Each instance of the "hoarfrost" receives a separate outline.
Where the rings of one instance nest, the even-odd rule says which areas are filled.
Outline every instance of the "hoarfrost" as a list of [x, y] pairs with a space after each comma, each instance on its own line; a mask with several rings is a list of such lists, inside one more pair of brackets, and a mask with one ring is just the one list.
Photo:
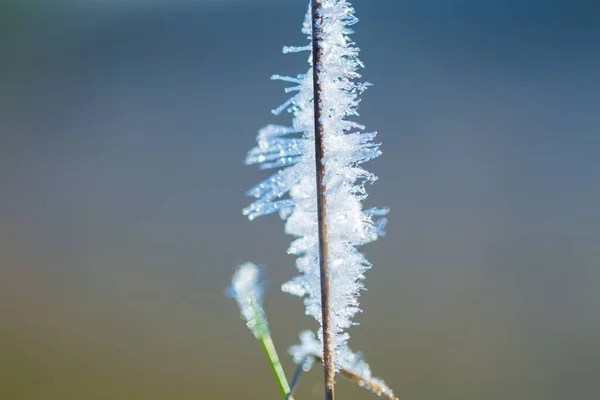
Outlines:
[[[365, 127], [348, 118], [358, 116], [359, 95], [370, 85], [355, 81], [361, 77], [357, 71], [364, 66], [358, 57], [359, 50], [349, 36], [353, 31], [349, 28], [358, 21], [349, 2], [345, 0], [322, 0], [323, 54], [321, 76], [322, 95], [324, 155], [323, 162], [325, 171], [327, 240], [329, 244], [331, 329], [334, 351], [339, 355], [336, 367], [340, 368], [348, 354], [346, 329], [353, 325], [352, 319], [359, 310], [358, 294], [363, 288], [364, 273], [372, 266], [357, 248], [376, 239], [384, 233], [386, 208], [374, 208], [363, 210], [362, 201], [366, 196], [365, 183], [376, 181], [376, 177], [360, 167], [363, 163], [380, 155], [379, 144], [374, 142], [376, 133], [362, 133]], [[269, 178], [252, 188], [247, 194], [257, 199], [243, 211], [250, 219], [276, 212], [286, 221], [285, 232], [296, 237], [288, 252], [298, 256], [296, 266], [301, 274], [283, 285], [282, 290], [291, 294], [303, 297], [307, 313], [322, 323], [319, 266], [314, 139], [313, 84], [312, 57], [309, 57], [309, 71], [294, 77], [273, 75], [272, 79], [293, 83], [298, 86], [286, 90], [294, 95], [272, 112], [277, 115], [287, 110], [293, 116], [292, 127], [270, 125], [259, 131], [256, 147], [249, 152], [246, 163], [259, 165], [263, 168], [283, 168]], [[284, 47], [284, 53], [312, 51], [312, 44], [304, 46]], [[311, 40], [310, 9], [301, 31]], [[318, 336], [322, 340], [322, 329]]]

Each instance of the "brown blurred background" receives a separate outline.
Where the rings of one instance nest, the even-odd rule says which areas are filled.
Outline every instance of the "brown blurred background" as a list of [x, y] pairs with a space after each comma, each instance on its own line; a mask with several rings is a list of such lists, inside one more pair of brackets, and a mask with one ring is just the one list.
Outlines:
[[[272, 73], [294, 74], [306, 71], [306, 55], [280, 55], [281, 46], [305, 44], [300, 29], [307, 1], [193, 1], [179, 0], [31, 1], [1, 3], [0, 16], [0, 400], [98, 399], [274, 399], [280, 396], [260, 349], [240, 319], [235, 303], [222, 295], [236, 264], [249, 260], [268, 265], [266, 306], [274, 336], [290, 375], [293, 367], [285, 352], [301, 329], [316, 327], [314, 321], [304, 316], [301, 300], [280, 293], [279, 284], [296, 274], [281, 221], [274, 216], [249, 223], [239, 211], [250, 201], [242, 194], [266, 174], [243, 166], [244, 153], [252, 147], [256, 130], [267, 123], [284, 123], [288, 117], [274, 118], [268, 111], [286, 98], [281, 84], [267, 80]], [[363, 76], [375, 84], [363, 97], [360, 121], [380, 133], [384, 155], [366, 166], [381, 178], [369, 191], [368, 205], [390, 205], [389, 236], [364, 249], [375, 266], [368, 274], [358, 326], [351, 329], [351, 346], [364, 352], [372, 367], [404, 399], [551, 400], [600, 398], [600, 30], [600, 9], [593, 1], [355, 0], [360, 23], [355, 37], [367, 66]], [[316, 369], [303, 378], [297, 399], [321, 398], [321, 377]], [[340, 400], [367, 399], [373, 396], [341, 380], [338, 395]]]

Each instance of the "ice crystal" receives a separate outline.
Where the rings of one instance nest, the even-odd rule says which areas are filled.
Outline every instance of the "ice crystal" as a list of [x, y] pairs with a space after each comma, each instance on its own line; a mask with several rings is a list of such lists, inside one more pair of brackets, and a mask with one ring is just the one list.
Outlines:
[[240, 265], [233, 276], [231, 285], [226, 292], [228, 296], [233, 298], [237, 301], [242, 317], [246, 322], [247, 326], [257, 339], [259, 339], [268, 334], [268, 328], [265, 314], [262, 303], [264, 290], [260, 280], [260, 269], [254, 264], [249, 262]]
[[[395, 398], [393, 392], [382, 379], [373, 377], [369, 366], [360, 353], [354, 353], [346, 344], [338, 351], [338, 367], [345, 375], [354, 379], [362, 386], [378, 394], [390, 398]], [[296, 364], [309, 367], [316, 358], [322, 358], [322, 346], [320, 342], [311, 331], [304, 331], [300, 333], [300, 344], [292, 346], [289, 350]]]
[[[370, 85], [355, 81], [361, 77], [357, 71], [364, 66], [358, 57], [359, 50], [350, 39], [351, 26], [358, 21], [348, 0], [322, 0], [322, 67], [320, 71], [322, 94], [324, 156], [321, 161], [325, 168], [327, 241], [329, 245], [329, 264], [331, 324], [330, 331], [333, 337], [333, 348], [339, 360], [344, 353], [348, 336], [345, 331], [352, 325], [352, 319], [359, 310], [358, 296], [363, 287], [364, 272], [372, 266], [356, 248], [375, 240], [384, 233], [386, 208], [363, 209], [362, 202], [366, 197], [365, 184], [375, 181], [376, 177], [362, 168], [361, 164], [380, 155], [379, 144], [374, 142], [376, 132], [364, 132], [365, 127], [350, 119], [358, 115], [359, 95]], [[259, 164], [264, 169], [281, 168], [273, 175], [249, 190], [247, 194], [256, 200], [243, 211], [251, 219], [276, 212], [286, 221], [285, 232], [296, 237], [287, 252], [298, 256], [296, 266], [301, 274], [283, 285], [282, 290], [291, 294], [303, 297], [307, 314], [322, 322], [320, 290], [315, 152], [312, 55], [308, 72], [294, 76], [275, 75], [271, 78], [293, 84], [286, 92], [293, 95], [272, 113], [279, 114], [285, 110], [293, 115], [291, 126], [269, 125], [258, 132], [257, 146], [248, 153], [246, 164]], [[311, 44], [306, 46], [284, 47], [284, 54], [312, 50]], [[301, 31], [311, 40], [310, 8]], [[318, 334], [322, 340], [322, 329]]]

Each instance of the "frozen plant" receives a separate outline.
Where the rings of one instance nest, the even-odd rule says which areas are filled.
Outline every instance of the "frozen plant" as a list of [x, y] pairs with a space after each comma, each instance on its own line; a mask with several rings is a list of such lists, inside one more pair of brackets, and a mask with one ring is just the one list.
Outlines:
[[[383, 380], [373, 377], [369, 366], [360, 353], [354, 353], [349, 347], [345, 346], [339, 353], [338, 358], [338, 362], [341, 374], [347, 378], [362, 386], [378, 395], [392, 399], [396, 398], [393, 392], [386, 384]], [[309, 368], [316, 359], [322, 359], [322, 346], [320, 341], [318, 341], [312, 331], [304, 331], [300, 333], [300, 344], [290, 347], [289, 352], [292, 355], [294, 362], [306, 369]]]
[[260, 270], [255, 264], [247, 262], [239, 266], [232, 279], [231, 286], [227, 289], [226, 294], [235, 299], [240, 309], [242, 318], [246, 321], [246, 325], [256, 338], [261, 343], [263, 350], [267, 356], [280, 388], [284, 396], [285, 396], [291, 391], [271, 337], [266, 316], [262, 304], [264, 288], [260, 281]]
[[363, 288], [364, 273], [372, 266], [358, 248], [382, 236], [388, 210], [384, 208], [363, 209], [362, 201], [367, 197], [365, 185], [376, 180], [376, 176], [361, 167], [363, 163], [380, 155], [379, 144], [374, 141], [376, 132], [364, 132], [365, 127], [351, 119], [358, 116], [359, 97], [369, 84], [358, 81], [361, 77], [358, 70], [364, 66], [358, 57], [359, 50], [351, 39], [352, 27], [358, 21], [348, 0], [311, 0], [301, 32], [307, 35], [309, 42], [306, 46], [284, 47], [283, 53], [309, 52], [308, 71], [294, 77], [273, 75], [272, 79], [292, 83], [285, 91], [292, 96], [272, 112], [276, 115], [286, 111], [292, 115], [291, 125], [269, 125], [259, 131], [256, 146], [248, 154], [246, 164], [257, 164], [263, 169], [279, 169], [273, 175], [246, 192], [255, 199], [243, 212], [251, 219], [276, 212], [286, 221], [285, 232], [296, 237], [287, 252], [297, 256], [296, 265], [300, 275], [283, 284], [282, 291], [304, 298], [306, 314], [315, 318], [321, 326], [317, 333], [324, 367], [327, 399], [334, 398], [334, 373], [346, 369], [345, 361], [349, 356], [347, 331], [359, 309], [358, 295]]
[[245, 263], [239, 266], [232, 279], [232, 284], [227, 290], [228, 296], [236, 300], [240, 309], [243, 318], [246, 322], [248, 327], [255, 337], [259, 338], [269, 333], [268, 327], [262, 304], [264, 290], [260, 282], [260, 273], [259, 269], [255, 264], [249, 263]]
[[[260, 279], [260, 270], [256, 265], [248, 262], [238, 267], [232, 279], [231, 286], [227, 289], [226, 293], [237, 301], [242, 316], [250, 330], [261, 343], [283, 394], [287, 400], [293, 400], [292, 395], [301, 373], [310, 369], [316, 360], [323, 361], [322, 344], [311, 331], [304, 331], [300, 333], [300, 343], [290, 347], [289, 351], [298, 367], [291, 385], [287, 380], [271, 338], [266, 315], [262, 305], [263, 285]], [[390, 400], [398, 400], [391, 389], [381, 380], [372, 376], [369, 365], [364, 361], [359, 353], [354, 353], [346, 346], [340, 353], [339, 358], [340, 374], [354, 383]]]

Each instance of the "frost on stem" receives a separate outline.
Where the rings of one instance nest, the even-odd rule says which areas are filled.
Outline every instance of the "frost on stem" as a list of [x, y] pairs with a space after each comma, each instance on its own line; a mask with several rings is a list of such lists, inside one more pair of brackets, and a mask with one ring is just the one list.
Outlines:
[[232, 284], [227, 290], [227, 294], [236, 300], [240, 309], [242, 317], [250, 330], [259, 341], [270, 363], [273, 372], [276, 378], [282, 394], [292, 400], [294, 399], [289, 396], [290, 388], [271, 337], [265, 312], [262, 303], [264, 290], [260, 277], [260, 269], [254, 264], [248, 262], [239, 266], [232, 279]]
[[[329, 248], [330, 305], [331, 315], [330, 327], [336, 359], [345, 351], [348, 334], [344, 331], [352, 325], [352, 319], [359, 310], [358, 296], [363, 287], [364, 272], [372, 266], [357, 248], [376, 239], [384, 233], [386, 208], [363, 209], [362, 201], [367, 197], [365, 185], [376, 180], [376, 176], [363, 169], [361, 164], [380, 155], [379, 144], [375, 142], [376, 132], [364, 132], [364, 126], [350, 119], [358, 115], [359, 95], [370, 85], [355, 81], [361, 77], [357, 71], [364, 66], [358, 57], [359, 50], [351, 40], [351, 26], [358, 21], [349, 2], [344, 0], [322, 0], [322, 44], [323, 50], [321, 78], [322, 94], [324, 157], [322, 161], [325, 167], [327, 241]], [[294, 77], [274, 75], [274, 79], [294, 84], [286, 92], [294, 94], [273, 113], [289, 112], [292, 116], [291, 126], [269, 125], [258, 132], [256, 147], [248, 153], [246, 164], [257, 164], [262, 168], [280, 168], [276, 173], [246, 192], [256, 200], [243, 211], [251, 219], [276, 212], [286, 221], [285, 232], [296, 237], [287, 252], [298, 256], [296, 265], [301, 275], [282, 285], [284, 291], [304, 298], [306, 313], [322, 323], [320, 287], [317, 212], [312, 65], [312, 54], [309, 58], [309, 70]], [[311, 40], [310, 9], [301, 31]], [[285, 47], [283, 52], [312, 51], [310, 46]]]
[[268, 335], [268, 327], [266, 318], [262, 303], [264, 290], [260, 280], [260, 270], [255, 264], [247, 262], [239, 266], [232, 279], [232, 283], [226, 292], [228, 296], [233, 298], [237, 301], [242, 317], [246, 322], [247, 326], [258, 340]]
[[[343, 375], [354, 381], [361, 386], [381, 396], [384, 396], [389, 399], [397, 399], [392, 391], [383, 380], [373, 377], [369, 366], [360, 353], [353, 353], [349, 347], [345, 345], [339, 351], [337, 358], [338, 367]], [[288, 351], [293, 358], [295, 363], [302, 366], [305, 370], [309, 369], [315, 359], [322, 357], [322, 347], [320, 341], [317, 340], [313, 332], [309, 331], [304, 331], [300, 333], [300, 343], [291, 347]]]

